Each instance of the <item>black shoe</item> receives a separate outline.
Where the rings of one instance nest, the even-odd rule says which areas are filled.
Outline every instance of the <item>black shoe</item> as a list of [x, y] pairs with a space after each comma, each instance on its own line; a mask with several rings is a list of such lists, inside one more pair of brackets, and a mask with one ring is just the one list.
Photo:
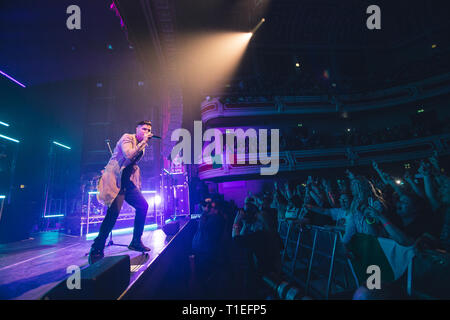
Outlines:
[[142, 252], [147, 252], [151, 250], [151, 249], [145, 246], [141, 241], [137, 242], [136, 241], [132, 241], [128, 247], [128, 249], [135, 251]]
[[102, 259], [104, 256], [103, 250], [100, 250], [95, 248], [91, 248], [88, 259], [89, 264], [93, 264], [98, 261]]

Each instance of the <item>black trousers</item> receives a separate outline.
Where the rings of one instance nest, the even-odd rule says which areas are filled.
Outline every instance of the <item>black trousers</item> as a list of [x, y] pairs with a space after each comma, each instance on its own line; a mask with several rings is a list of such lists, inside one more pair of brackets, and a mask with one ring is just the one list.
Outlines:
[[125, 174], [123, 177], [121, 190], [107, 211], [106, 215], [101, 225], [99, 233], [92, 246], [97, 249], [102, 250], [104, 249], [106, 240], [109, 234], [112, 230], [122, 207], [124, 200], [136, 209], [135, 215], [133, 235], [133, 241], [139, 242], [143, 233], [148, 208], [148, 204], [140, 191], [129, 179], [129, 175]]

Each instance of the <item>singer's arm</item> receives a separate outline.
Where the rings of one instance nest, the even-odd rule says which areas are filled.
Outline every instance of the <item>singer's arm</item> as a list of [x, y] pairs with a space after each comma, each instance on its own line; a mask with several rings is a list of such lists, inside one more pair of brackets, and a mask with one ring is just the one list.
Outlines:
[[146, 148], [147, 142], [144, 140], [139, 143], [134, 147], [133, 146], [133, 141], [134, 137], [131, 135], [124, 135], [122, 138], [121, 148], [123, 153], [127, 159], [131, 160], [135, 158], [138, 154], [140, 152]]

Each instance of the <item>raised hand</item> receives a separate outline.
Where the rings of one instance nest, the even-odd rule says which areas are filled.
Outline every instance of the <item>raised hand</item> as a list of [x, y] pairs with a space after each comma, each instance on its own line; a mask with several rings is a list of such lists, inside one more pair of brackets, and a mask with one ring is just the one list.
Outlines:
[[371, 217], [378, 220], [382, 217], [382, 213], [379, 210], [372, 206], [369, 206], [366, 210], [366, 211], [370, 217]]
[[301, 186], [299, 183], [296, 187], [296, 189], [297, 195], [301, 197], [302, 193]]
[[438, 159], [438, 155], [437, 151], [434, 151], [433, 155], [430, 158], [429, 156], [429, 161], [432, 166], [437, 170], [440, 171], [439, 163]]
[[419, 173], [424, 176], [429, 176], [431, 173], [431, 166], [428, 162], [424, 161], [421, 161], [421, 164], [418, 170]]
[[325, 191], [330, 191], [331, 189], [331, 183], [330, 181], [323, 178], [322, 181], [322, 185]]
[[404, 180], [408, 181], [412, 181], [412, 175], [410, 171], [408, 170], [407, 170], [404, 175]]
[[355, 179], [355, 175], [349, 170], [347, 168], [346, 173], [347, 175], [350, 180], [351, 180]]
[[153, 135], [151, 132], [147, 132], [144, 134], [143, 141], [145, 141], [145, 143], [148, 142], [149, 138], [150, 140]]

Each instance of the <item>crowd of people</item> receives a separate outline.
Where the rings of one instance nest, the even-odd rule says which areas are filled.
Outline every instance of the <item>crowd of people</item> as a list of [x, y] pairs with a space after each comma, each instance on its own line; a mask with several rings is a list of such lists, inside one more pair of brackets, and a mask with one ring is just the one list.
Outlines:
[[198, 228], [192, 242], [192, 249], [195, 265], [195, 278], [197, 285], [194, 296], [204, 298], [263, 298], [259, 280], [262, 275], [280, 271], [280, 263], [279, 254], [282, 249], [282, 243], [277, 231], [277, 214], [275, 209], [271, 208], [272, 199], [268, 196], [263, 198], [248, 196], [243, 208], [238, 208], [233, 201], [224, 201], [223, 196], [215, 194], [207, 197], [197, 205], [196, 212], [201, 215], [198, 221]]
[[450, 178], [440, 166], [437, 153], [428, 159], [421, 161], [416, 172], [409, 168], [405, 173], [402, 181], [394, 178], [382, 169], [375, 161], [365, 176], [346, 171], [346, 177], [332, 181], [309, 176], [307, 181], [290, 181], [283, 184], [274, 182], [273, 192], [256, 195], [248, 194], [243, 208], [237, 208], [233, 201], [227, 203], [221, 195], [209, 196], [198, 205], [197, 209], [200, 214], [198, 229], [193, 239], [192, 248], [200, 287], [199, 291], [206, 297], [261, 298], [270, 294], [261, 286], [260, 276], [270, 274], [281, 275], [281, 254], [283, 247], [278, 226], [281, 221], [289, 220], [302, 225], [329, 225], [338, 226], [342, 232], [342, 242], [350, 258], [353, 253], [347, 245], [356, 234], [362, 234], [391, 239], [401, 246], [414, 248], [414, 250], [437, 250], [441, 252], [450, 252]]

